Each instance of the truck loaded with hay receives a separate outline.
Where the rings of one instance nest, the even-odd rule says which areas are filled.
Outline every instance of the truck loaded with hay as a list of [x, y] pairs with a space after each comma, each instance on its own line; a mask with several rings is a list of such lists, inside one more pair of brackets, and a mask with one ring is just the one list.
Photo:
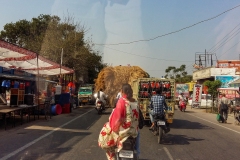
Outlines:
[[117, 66], [113, 67], [109, 66], [111, 67], [106, 67], [99, 73], [97, 78], [95, 81], [95, 92], [99, 91], [101, 87], [104, 92], [108, 95], [109, 107], [114, 107], [115, 101], [116, 96], [121, 89], [123, 83], [127, 83], [131, 85], [133, 89], [133, 94], [134, 98], [138, 101], [140, 108], [144, 116], [145, 120], [150, 120], [147, 108], [150, 104], [150, 97], [155, 93], [155, 89], [159, 87], [164, 95], [165, 95], [168, 106], [167, 114], [168, 122], [172, 123], [173, 116], [174, 112], [174, 104], [175, 80], [171, 79], [149, 78], [149, 74], [137, 66]]

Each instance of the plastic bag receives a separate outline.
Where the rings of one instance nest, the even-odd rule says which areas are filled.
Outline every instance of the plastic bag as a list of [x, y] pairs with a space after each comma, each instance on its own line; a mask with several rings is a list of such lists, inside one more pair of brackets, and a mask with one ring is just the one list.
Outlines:
[[219, 114], [218, 113], [216, 117], [217, 121], [221, 121], [221, 115]]

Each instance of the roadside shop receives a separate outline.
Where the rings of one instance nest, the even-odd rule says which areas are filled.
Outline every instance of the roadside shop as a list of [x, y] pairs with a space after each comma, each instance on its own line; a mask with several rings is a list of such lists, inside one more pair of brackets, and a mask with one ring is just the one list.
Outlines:
[[[72, 69], [62, 66], [43, 57], [34, 52], [28, 50], [2, 40], [0, 40], [0, 94], [0, 113], [1, 117], [5, 122], [5, 130], [6, 128], [6, 117], [11, 118], [13, 122], [16, 114], [20, 114], [21, 118], [23, 117], [23, 110], [28, 116], [28, 120], [30, 120], [30, 114], [34, 115], [34, 120], [35, 118], [36, 109], [38, 112], [38, 118], [39, 116], [39, 112], [41, 108], [44, 109], [45, 118], [47, 119], [48, 115], [51, 119], [52, 112], [51, 109], [53, 108], [50, 104], [54, 95], [54, 89], [58, 82], [47, 79], [47, 77], [51, 76], [64, 75], [71, 75], [75, 72]], [[55, 113], [57, 108], [55, 107]]]

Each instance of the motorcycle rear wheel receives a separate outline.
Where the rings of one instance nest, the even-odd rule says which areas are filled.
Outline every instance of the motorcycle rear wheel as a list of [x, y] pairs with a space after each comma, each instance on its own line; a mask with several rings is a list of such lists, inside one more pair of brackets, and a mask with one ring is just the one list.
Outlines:
[[160, 126], [158, 130], [159, 132], [158, 139], [158, 143], [161, 144], [163, 136], [163, 130]]
[[102, 110], [100, 108], [98, 111], [99, 116], [101, 113], [102, 115]]

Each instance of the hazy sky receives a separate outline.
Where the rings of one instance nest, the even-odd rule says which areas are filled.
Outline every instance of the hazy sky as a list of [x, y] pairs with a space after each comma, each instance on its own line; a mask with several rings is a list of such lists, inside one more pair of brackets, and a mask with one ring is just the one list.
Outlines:
[[[62, 18], [67, 15], [73, 16], [75, 20], [89, 29], [85, 39], [91, 38], [96, 45], [94, 49], [103, 52], [104, 63], [115, 65], [137, 65], [149, 73], [153, 77], [160, 77], [165, 75], [165, 69], [171, 65], [178, 67], [183, 64], [186, 64], [188, 73], [192, 74], [193, 68], [192, 66], [195, 62], [195, 54], [199, 52], [212, 52], [216, 54], [218, 60], [222, 60], [226, 59], [230, 60], [239, 59], [240, 49], [240, 22], [239, 18], [240, 12], [240, 6], [215, 18], [198, 24], [191, 27], [192, 25], [202, 21], [216, 16], [240, 4], [240, 0], [173, 0], [169, 1], [163, 0], [33, 0], [0, 0], [0, 30], [3, 30], [4, 24], [18, 21], [22, 19], [32, 20], [30, 19], [41, 14], [46, 14], [57, 15]], [[151, 41], [143, 41], [136, 43], [122, 44], [116, 45], [114, 44], [123, 43], [149, 39], [157, 37], [161, 36]], [[105, 45], [97, 45], [99, 44], [107, 44]], [[172, 32], [174, 34], [167, 34]]]

